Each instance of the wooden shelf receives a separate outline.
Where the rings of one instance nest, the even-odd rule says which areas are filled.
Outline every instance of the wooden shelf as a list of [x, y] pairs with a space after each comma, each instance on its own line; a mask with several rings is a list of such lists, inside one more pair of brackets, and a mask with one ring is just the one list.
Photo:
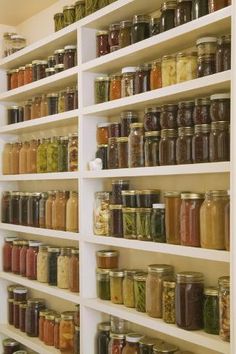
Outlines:
[[78, 179], [79, 177], [79, 172], [56, 172], [54, 173], [48, 173], [28, 174], [8, 175], [0, 175], [0, 182], [19, 181], [26, 181], [55, 180], [67, 180]]

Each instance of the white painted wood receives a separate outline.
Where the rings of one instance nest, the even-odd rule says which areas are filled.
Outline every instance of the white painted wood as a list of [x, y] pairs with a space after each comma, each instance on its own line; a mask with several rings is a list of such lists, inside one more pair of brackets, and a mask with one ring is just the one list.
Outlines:
[[28, 174], [8, 175], [0, 175], [0, 182], [9, 181], [29, 181], [36, 180], [34, 181], [41, 180], [65, 180], [78, 179], [79, 177], [79, 172], [56, 172], [54, 173], [48, 173]]

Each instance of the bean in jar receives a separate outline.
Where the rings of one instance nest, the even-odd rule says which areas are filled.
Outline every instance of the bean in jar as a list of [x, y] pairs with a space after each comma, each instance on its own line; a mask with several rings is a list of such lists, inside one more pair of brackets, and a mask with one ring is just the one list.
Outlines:
[[136, 227], [137, 239], [144, 241], [150, 241], [151, 239], [151, 208], [137, 208], [136, 213]]
[[230, 277], [228, 276], [222, 276], [224, 277], [220, 277], [218, 281], [219, 285], [219, 334], [221, 339], [228, 342], [230, 341]]
[[69, 290], [72, 292], [79, 292], [79, 250], [77, 249], [72, 249], [71, 252], [71, 256], [69, 262]]
[[164, 1], [161, 7], [161, 18], [160, 31], [163, 32], [164, 32], [171, 29], [175, 27], [175, 17], [176, 5], [177, 7], [176, 1], [166, 1], [165, 3]]
[[6, 191], [2, 193], [1, 206], [1, 213], [2, 211], [1, 219], [2, 223], [10, 223], [10, 217], [11, 199], [11, 193], [12, 192]]
[[75, 22], [75, 6], [73, 5], [69, 5], [71, 6], [65, 6], [63, 7], [64, 23], [64, 27], [68, 26], [69, 25], [70, 25]]
[[162, 59], [161, 72], [162, 70], [162, 87], [165, 87], [171, 85], [176, 84], [176, 56], [174, 55], [165, 55]]
[[142, 273], [138, 273], [134, 275], [134, 284], [135, 304], [135, 309], [139, 312], [146, 312], [146, 285], [147, 273], [143, 272]]
[[218, 39], [216, 53], [216, 73], [228, 70], [232, 69], [231, 68], [231, 35], [225, 35], [227, 36], [223, 36]]
[[120, 270], [113, 270], [115, 271], [110, 271], [110, 286], [111, 302], [115, 304], [123, 304], [123, 285], [124, 271]]
[[[97, 104], [109, 101], [109, 94], [110, 78], [107, 76], [100, 76], [102, 77], [97, 77], [95, 80], [95, 103]], [[123, 98], [123, 95], [122, 96]]]
[[163, 129], [161, 132], [161, 138], [159, 148], [159, 162], [160, 166], [165, 165], [175, 165], [176, 161], [176, 145], [177, 131], [174, 129]]
[[144, 132], [143, 123], [133, 123], [130, 125], [131, 131], [129, 137], [129, 146], [128, 150], [129, 162], [129, 166], [130, 168], [137, 167], [143, 167], [144, 165]]
[[120, 23], [119, 40], [119, 44], [120, 48], [123, 48], [130, 45], [131, 43], [131, 35], [132, 21], [126, 20], [125, 21], [121, 21]]
[[165, 322], [168, 323], [174, 324], [176, 322], [175, 311], [175, 292], [176, 284], [175, 280], [167, 277], [167, 278], [163, 280], [163, 284], [162, 303], [162, 317]]
[[97, 295], [99, 299], [104, 300], [109, 300], [111, 299], [110, 292], [110, 276], [109, 274], [110, 270], [108, 269], [97, 268], [96, 274], [97, 282]]
[[179, 214], [180, 216], [181, 198], [181, 194], [178, 192], [167, 192], [164, 194], [165, 204], [166, 216], [165, 220], [166, 232], [166, 237], [167, 243], [172, 244], [180, 244], [180, 221]]
[[144, 147], [145, 163], [145, 167], [156, 166], [160, 165], [159, 164], [159, 148], [160, 136], [160, 132], [158, 131], [148, 131], [150, 132], [145, 132], [145, 142]]
[[151, 239], [155, 242], [166, 242], [165, 223], [165, 204], [160, 204], [156, 203], [152, 205], [151, 222]]
[[204, 289], [204, 297], [203, 310], [204, 330], [206, 333], [213, 334], [219, 334], [219, 292], [218, 288], [214, 287], [209, 287]]
[[99, 235], [108, 236], [109, 228], [109, 200], [110, 196], [109, 192], [96, 192], [95, 197], [95, 201], [93, 215], [93, 231], [95, 235]]
[[122, 67], [122, 71], [121, 90], [121, 96], [122, 98], [134, 95], [135, 93], [135, 76], [136, 68], [134, 67], [124, 67], [123, 69]]
[[122, 205], [121, 205], [114, 204], [109, 206], [110, 211], [109, 218], [109, 235], [113, 237], [119, 237], [119, 238], [123, 237], [123, 222], [122, 209]]
[[63, 27], [64, 29], [64, 17], [63, 13], [56, 13], [54, 16], [54, 26], [55, 32], [56, 32], [62, 29]]
[[60, 137], [58, 149], [58, 172], [64, 172], [68, 171], [68, 137], [66, 136], [62, 137]]
[[176, 82], [179, 83], [197, 78], [197, 53], [195, 52], [182, 52], [177, 54], [176, 61]]
[[230, 144], [229, 127], [229, 123], [224, 121], [219, 121], [217, 122], [212, 122], [211, 125], [211, 131], [209, 141], [209, 162], [229, 161], [230, 157]]
[[75, 2], [75, 21], [78, 21], [85, 17], [85, 0], [79, 0]]
[[122, 208], [123, 220], [123, 237], [127, 239], [135, 239], [137, 238], [136, 225], [136, 208]]
[[125, 270], [124, 274], [123, 287], [123, 301], [125, 306], [128, 307], [133, 308], [135, 307], [134, 294], [134, 275], [139, 271], [135, 270]]
[[133, 18], [132, 34], [131, 39], [132, 37], [132, 44], [136, 43], [150, 37], [150, 16], [144, 15], [135, 15]]
[[108, 31], [98, 31], [96, 34], [96, 39], [97, 53], [97, 57], [99, 57], [107, 54], [110, 53], [109, 39], [109, 35]]

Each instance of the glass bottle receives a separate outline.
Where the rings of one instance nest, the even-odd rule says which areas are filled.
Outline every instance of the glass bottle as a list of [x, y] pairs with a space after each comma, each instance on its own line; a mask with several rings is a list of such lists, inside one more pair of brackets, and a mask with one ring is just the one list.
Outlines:
[[11, 272], [12, 270], [12, 255], [13, 241], [17, 240], [17, 238], [15, 237], [6, 237], [4, 238], [3, 255], [3, 262], [2, 260], [3, 266], [3, 271], [6, 272]]
[[97, 345], [97, 354], [108, 354], [108, 347], [110, 339], [110, 327], [111, 329], [110, 322], [109, 322], [98, 323]]
[[78, 192], [74, 191], [70, 191], [70, 196], [67, 202], [66, 207], [66, 231], [73, 232], [78, 232]]
[[74, 331], [75, 331], [74, 327], [73, 316], [73, 312], [65, 311], [67, 312], [62, 312], [61, 317], [59, 333], [59, 345], [61, 352], [69, 353], [71, 354], [73, 353], [74, 345]]
[[2, 173], [3, 175], [7, 175], [11, 174], [10, 157], [10, 151], [11, 151], [13, 146], [12, 145], [11, 143], [6, 143], [4, 146], [3, 152], [2, 155]]
[[58, 257], [57, 262], [57, 284], [58, 288], [65, 289], [69, 289], [69, 262], [71, 254], [71, 248], [61, 248], [60, 256]]
[[230, 277], [228, 276], [223, 276], [218, 279], [219, 289], [219, 327], [220, 329], [219, 334], [221, 339], [228, 342], [230, 341]]
[[177, 7], [175, 13], [175, 25], [178, 26], [179, 26], [188, 22], [192, 20], [191, 16], [192, 8], [192, 1], [187, 0], [181, 1], [183, 0], [177, 0]]
[[34, 97], [32, 103], [32, 110], [31, 119], [33, 119], [40, 118], [41, 116], [41, 96], [36, 96], [38, 97]]
[[180, 217], [181, 197], [181, 193], [177, 192], [166, 192], [164, 195], [165, 204], [166, 216], [165, 220], [166, 232], [166, 237], [167, 243], [172, 244], [180, 244]]
[[72, 249], [71, 252], [71, 256], [69, 262], [69, 290], [72, 292], [79, 292], [79, 250], [77, 249]]
[[[176, 82], [179, 83], [186, 81], [192, 80], [197, 78], [197, 53], [195, 52], [181, 52], [177, 54], [176, 61]], [[193, 2], [187, 1], [183, 1], [183, 3], [187, 3], [191, 4]]]
[[95, 79], [95, 104], [103, 103], [109, 101], [109, 90], [110, 80], [109, 76], [100, 76]]
[[214, 287], [209, 287], [204, 289], [204, 299], [203, 310], [204, 330], [205, 332], [211, 334], [219, 334], [219, 292], [218, 288]]
[[54, 136], [48, 144], [47, 147], [47, 171], [48, 173], [53, 172], [58, 172], [58, 162], [59, 144], [59, 138]]
[[175, 308], [175, 293], [176, 283], [174, 279], [170, 277], [171, 278], [167, 278], [163, 280], [163, 284], [162, 303], [162, 310], [163, 312], [162, 317], [164, 321], [164, 322], [173, 324], [176, 323]]
[[145, 167], [156, 166], [160, 165], [159, 164], [159, 148], [160, 136], [160, 132], [158, 131], [148, 131], [150, 132], [145, 132], [145, 142], [144, 147], [145, 163]]
[[58, 149], [58, 172], [64, 172], [68, 171], [68, 142], [69, 140], [67, 136], [63, 136], [65, 137], [60, 137], [60, 141]]
[[27, 150], [27, 173], [37, 173], [37, 156], [38, 142], [36, 139], [32, 139], [29, 144], [29, 148]]
[[68, 154], [68, 171], [77, 171], [78, 169], [78, 134], [76, 133], [74, 133], [69, 135]]
[[108, 353], [110, 354], [114, 353], [118, 354], [122, 354], [124, 346], [125, 346], [125, 334], [119, 334], [111, 333], [110, 336], [110, 340], [108, 348]]
[[38, 256], [39, 247], [41, 244], [41, 242], [35, 241], [29, 241], [29, 248], [27, 249], [26, 258], [26, 277], [31, 280], [36, 280], [37, 278], [37, 254]]
[[151, 222], [151, 237], [154, 242], [161, 242], [165, 243], [166, 241], [165, 222], [165, 204], [154, 204], [152, 205]]
[[45, 225], [47, 229], [52, 229], [52, 206], [54, 199], [55, 201], [56, 195], [56, 191], [48, 191], [48, 198], [46, 202], [45, 209]]
[[161, 130], [161, 138], [159, 146], [159, 163], [161, 166], [166, 165], [175, 165], [176, 163], [176, 143], [177, 131], [174, 129], [165, 129]]
[[56, 193], [56, 197], [52, 204], [52, 229], [56, 230], [60, 230], [65, 231], [66, 229], [66, 206], [67, 200], [66, 195], [66, 191], [57, 191]]
[[135, 167], [143, 167], [144, 165], [144, 132], [143, 123], [132, 123], [130, 126], [131, 131], [129, 137], [128, 145], [129, 165], [130, 168]]
[[157, 89], [162, 87], [162, 80], [161, 63], [161, 59], [158, 59], [152, 62], [152, 67], [150, 75], [150, 89], [152, 90]]
[[20, 252], [22, 245], [21, 240], [14, 240], [13, 243], [12, 251], [12, 255], [11, 260], [12, 260], [11, 269], [12, 273], [17, 274], [21, 273], [20, 272]]
[[128, 137], [130, 133], [130, 124], [139, 122], [138, 121], [138, 115], [136, 112], [132, 111], [123, 111], [120, 116], [121, 124], [121, 137]]
[[57, 350], [58, 348], [59, 350], [60, 346], [59, 340], [60, 342], [59, 332], [61, 317], [55, 317], [54, 333], [54, 346]]
[[48, 247], [48, 284], [53, 286], [57, 286], [57, 260], [60, 254], [60, 248], [56, 247]]
[[178, 129], [178, 137], [176, 141], [176, 163], [179, 164], [191, 164], [192, 162], [192, 144], [193, 128], [191, 127], [181, 127], [179, 128]]
[[208, 8], [208, 0], [193, 0], [192, 5], [192, 20], [197, 19], [208, 14], [209, 13]]
[[27, 209], [28, 207], [27, 214], [28, 220], [27, 225], [30, 226], [35, 227], [39, 227], [39, 204], [41, 197], [41, 193], [35, 192], [33, 193], [31, 193], [28, 200], [28, 204]]
[[128, 137], [118, 137], [117, 140], [118, 158], [118, 167], [121, 168], [128, 168]]
[[136, 231], [137, 239], [144, 241], [150, 241], [151, 239], [151, 208], [137, 208], [136, 211]]
[[14, 143], [13, 143], [11, 163], [11, 174], [19, 174], [19, 154], [22, 147], [22, 143], [18, 142]]
[[112, 270], [114, 271], [110, 271], [110, 286], [111, 302], [115, 304], [123, 304], [123, 285], [124, 271], [120, 270]]
[[50, 138], [43, 138], [41, 142], [42, 143], [38, 145], [37, 152], [37, 158], [36, 156], [37, 164], [37, 173], [43, 173], [47, 172], [47, 149], [50, 142]]
[[10, 206], [9, 213], [9, 220], [11, 224], [15, 224], [19, 225], [20, 219], [20, 204], [21, 192], [11, 192]]

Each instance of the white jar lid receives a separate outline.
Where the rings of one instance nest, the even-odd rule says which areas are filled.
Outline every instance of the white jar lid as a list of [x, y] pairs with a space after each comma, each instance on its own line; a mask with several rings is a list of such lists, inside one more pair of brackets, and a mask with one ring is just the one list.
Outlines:
[[196, 46], [197, 45], [208, 42], [215, 43], [217, 42], [217, 38], [215, 37], [201, 37], [203, 38], [199, 38], [196, 42]]
[[136, 67], [125, 67], [123, 68], [122, 69], [122, 74], [127, 73], [132, 73], [136, 72]]
[[230, 93], [218, 93], [220, 94], [215, 94], [210, 96], [211, 101], [212, 100], [223, 99], [230, 99], [230, 95], [231, 97]]
[[153, 204], [152, 207], [154, 209], [165, 209], [165, 204], [157, 203], [155, 204]]

